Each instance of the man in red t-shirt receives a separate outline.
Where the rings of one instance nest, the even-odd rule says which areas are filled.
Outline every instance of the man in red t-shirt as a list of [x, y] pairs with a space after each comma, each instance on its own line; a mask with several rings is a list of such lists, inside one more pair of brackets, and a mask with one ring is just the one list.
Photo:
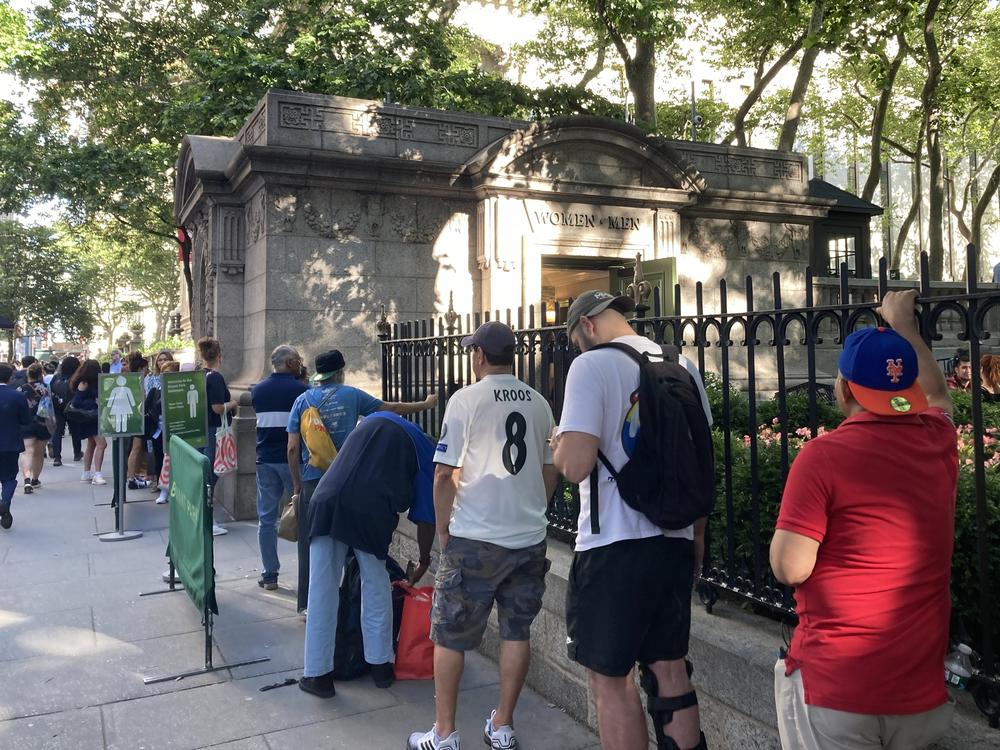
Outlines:
[[943, 376], [929, 348], [920, 337], [915, 318], [915, 291], [887, 293], [879, 310], [892, 329], [870, 328], [850, 334], [841, 353], [835, 394], [846, 419], [836, 431], [804, 444], [789, 473], [769, 557], [776, 579], [794, 587], [799, 621], [787, 657], [776, 664], [774, 689], [782, 747], [798, 750], [843, 750], [869, 748], [912, 750], [928, 745], [948, 731], [952, 710], [943, 675], [950, 616], [950, 581], [958, 460], [951, 400]]

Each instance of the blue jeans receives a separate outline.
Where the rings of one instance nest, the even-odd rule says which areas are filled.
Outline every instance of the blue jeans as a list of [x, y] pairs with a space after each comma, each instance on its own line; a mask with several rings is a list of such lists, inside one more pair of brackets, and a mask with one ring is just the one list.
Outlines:
[[[304, 676], [313, 678], [333, 671], [339, 603], [339, 590], [349, 546], [329, 536], [313, 537], [310, 546], [310, 572], [304, 658]], [[360, 572], [362, 591], [361, 624], [366, 662], [370, 664], [382, 664], [394, 661], [392, 642], [392, 607], [390, 582], [385, 562], [368, 553], [355, 550]]]
[[262, 578], [267, 582], [273, 582], [277, 580], [280, 565], [277, 552], [277, 530], [282, 496], [286, 492], [291, 495], [292, 487], [290, 470], [287, 464], [264, 463], [256, 465], [258, 529], [258, 540], [262, 565]]

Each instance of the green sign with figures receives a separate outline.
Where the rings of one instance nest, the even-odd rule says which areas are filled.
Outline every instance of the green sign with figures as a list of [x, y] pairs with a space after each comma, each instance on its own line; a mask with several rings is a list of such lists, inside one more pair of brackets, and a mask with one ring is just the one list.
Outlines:
[[164, 445], [169, 446], [171, 437], [176, 436], [196, 449], [206, 446], [208, 439], [206, 381], [204, 370], [170, 373], [161, 374], [162, 394], [162, 408], [164, 423]]
[[99, 433], [106, 437], [120, 437], [140, 435], [144, 434], [144, 393], [141, 373], [122, 373], [118, 374], [100, 374], [98, 383]]

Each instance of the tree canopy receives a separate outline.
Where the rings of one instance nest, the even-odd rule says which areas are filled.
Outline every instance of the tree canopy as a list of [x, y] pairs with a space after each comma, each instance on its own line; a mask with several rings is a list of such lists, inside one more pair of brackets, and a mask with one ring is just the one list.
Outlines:
[[[457, 0], [346, 0], [336, 5], [310, 0], [281, 3], [276, 0], [184, 0], [152, 4], [128, 0], [44, 0], [25, 15], [0, 1], [0, 67], [22, 83], [28, 96], [0, 102], [0, 212], [18, 215], [42, 201], [55, 200], [67, 232], [87, 233], [96, 228], [122, 251], [154, 238], [168, 258], [173, 251], [171, 188], [177, 146], [185, 133], [233, 135], [268, 87], [312, 91], [530, 119], [577, 112], [627, 117], [615, 79], [631, 93], [636, 124], [668, 137], [691, 138], [690, 104], [683, 80], [695, 47], [720, 78], [747, 80], [740, 102], [729, 103], [704, 90], [696, 100], [698, 140], [808, 151], [821, 166], [852, 150], [853, 190], [867, 199], [900, 206], [907, 219], [885, 222], [883, 246], [894, 267], [907, 261], [902, 250], [916, 239], [930, 251], [934, 276], [962, 275], [944, 259], [948, 227], [981, 247], [999, 212], [991, 208], [1000, 182], [1000, 89], [998, 8], [984, 0], [778, 0], [669, 3], [664, 0], [521, 0], [520, 10], [541, 16], [542, 33], [502, 51], [456, 22]], [[885, 186], [886, 171], [899, 162], [918, 163], [908, 199]], [[511, 66], [534, 69], [546, 83], [534, 88], [514, 81]], [[676, 89], [667, 94], [656, 84], [669, 77]]]

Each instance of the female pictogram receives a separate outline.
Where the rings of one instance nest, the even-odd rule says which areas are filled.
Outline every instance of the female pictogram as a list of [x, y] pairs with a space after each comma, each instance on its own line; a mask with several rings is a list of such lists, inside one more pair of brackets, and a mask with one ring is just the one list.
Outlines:
[[129, 419], [133, 415], [136, 404], [135, 399], [131, 391], [127, 386], [126, 377], [118, 376], [115, 380], [116, 384], [108, 396], [107, 407], [114, 423], [115, 433], [126, 433]]

